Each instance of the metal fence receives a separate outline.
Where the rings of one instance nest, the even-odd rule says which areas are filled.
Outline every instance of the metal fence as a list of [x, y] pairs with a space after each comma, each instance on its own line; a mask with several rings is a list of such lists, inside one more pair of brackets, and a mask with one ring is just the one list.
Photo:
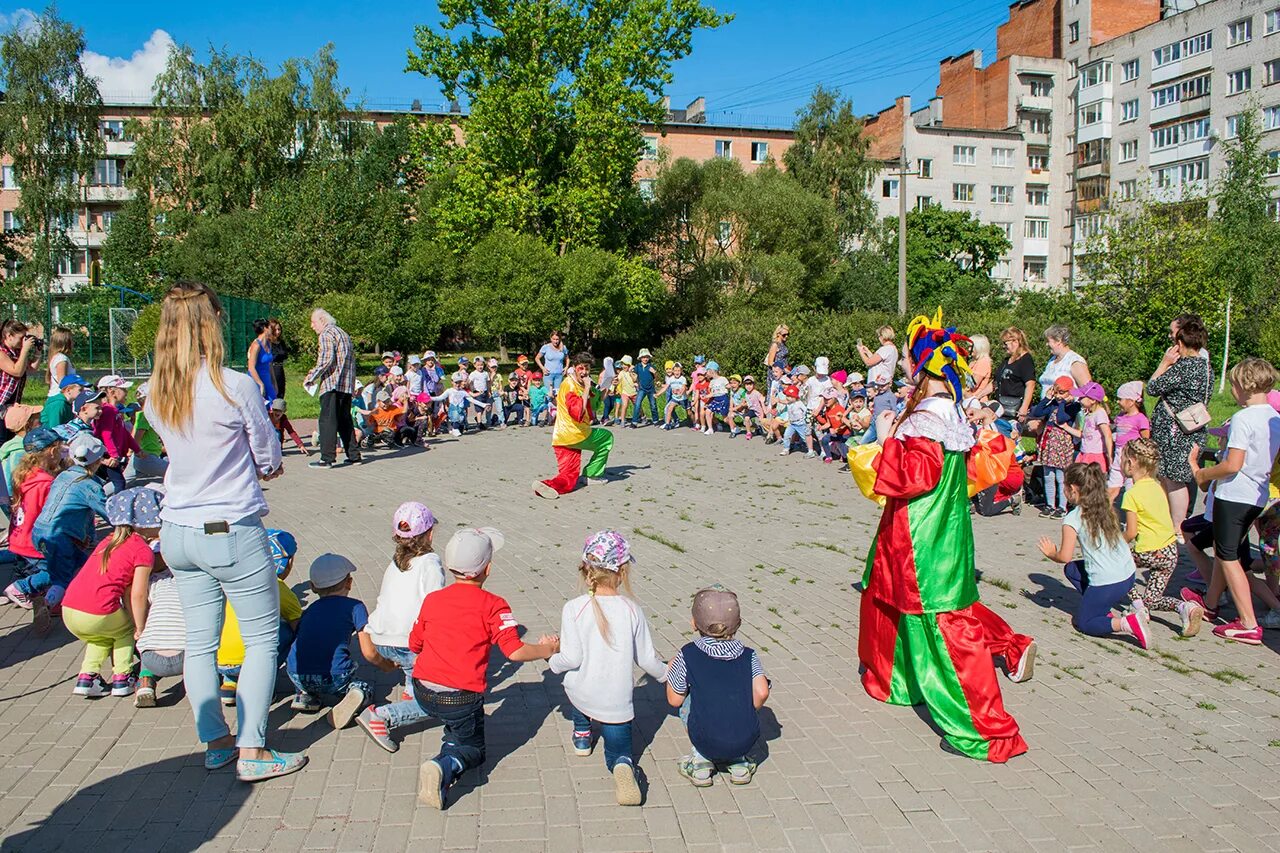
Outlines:
[[272, 305], [255, 300], [237, 297], [219, 295], [224, 311], [224, 337], [227, 361], [230, 366], [243, 369], [247, 367], [247, 352], [250, 344], [255, 336], [253, 326], [255, 320], [278, 316]]

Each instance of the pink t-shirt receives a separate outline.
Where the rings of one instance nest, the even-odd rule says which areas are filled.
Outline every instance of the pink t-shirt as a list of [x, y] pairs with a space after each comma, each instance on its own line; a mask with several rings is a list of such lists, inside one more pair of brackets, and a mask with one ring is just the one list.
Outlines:
[[1080, 450], [1081, 454], [1102, 454], [1105, 448], [1102, 435], [1099, 429], [1100, 425], [1111, 423], [1108, 413], [1100, 407], [1085, 415], [1082, 431]]
[[103, 539], [68, 586], [62, 603], [66, 607], [91, 615], [108, 615], [122, 608], [122, 599], [132, 582], [136, 566], [153, 567], [154, 554], [145, 539], [136, 533], [131, 535], [110, 554], [106, 571], [102, 571], [101, 558], [111, 538]]
[[1141, 436], [1141, 430], [1150, 430], [1150, 422], [1147, 416], [1139, 411], [1132, 414], [1122, 414], [1117, 417], [1115, 423], [1116, 427], [1115, 444], [1117, 450], [1125, 445], [1130, 441]]

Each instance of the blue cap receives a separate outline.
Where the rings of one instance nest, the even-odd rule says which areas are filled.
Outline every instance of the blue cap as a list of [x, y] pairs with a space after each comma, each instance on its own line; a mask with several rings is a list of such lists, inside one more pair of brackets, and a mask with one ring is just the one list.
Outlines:
[[706, 369], [719, 372], [719, 366], [717, 361], [711, 361], [706, 364]]
[[80, 385], [84, 387], [92, 387], [91, 383], [83, 377], [77, 374], [69, 374], [60, 381], [59, 386], [60, 391], [72, 385]]
[[380, 365], [375, 368], [373, 372], [375, 376], [384, 376], [388, 375], [390, 371], [385, 365]]
[[465, 356], [461, 356], [458, 360], [458, 364], [461, 365], [466, 364], [470, 364], [471, 360]]
[[272, 556], [278, 576], [282, 576], [287, 569], [291, 558], [296, 554], [298, 546], [296, 540], [293, 535], [286, 531], [275, 529], [267, 529]]
[[701, 364], [705, 362], [706, 358], [704, 355], [695, 355], [693, 360], [695, 364]]
[[95, 389], [82, 391], [76, 398], [73, 403], [73, 409], [78, 413], [81, 408], [90, 403], [100, 400], [104, 395], [101, 391]]
[[50, 428], [38, 427], [25, 434], [23, 441], [23, 450], [28, 453], [39, 452], [62, 440], [60, 436]]
[[107, 499], [106, 504], [107, 521], [114, 526], [128, 525], [133, 527], [156, 528], [160, 527], [160, 515], [161, 495], [157, 490], [146, 487], [135, 487], [120, 492]]

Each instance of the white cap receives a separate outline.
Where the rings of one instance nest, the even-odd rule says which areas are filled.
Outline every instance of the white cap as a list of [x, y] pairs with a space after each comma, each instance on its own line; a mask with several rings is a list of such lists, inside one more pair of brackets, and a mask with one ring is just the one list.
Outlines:
[[110, 388], [116, 388], [127, 389], [133, 386], [133, 382], [129, 381], [118, 375], [110, 374], [101, 378], [97, 384], [97, 388], [101, 389]]
[[848, 375], [847, 382], [852, 383], [865, 383], [865, 378], [863, 374], [859, 372], [853, 372]]
[[825, 356], [820, 356], [815, 359], [814, 366], [815, 372], [820, 375], [827, 375], [829, 372], [829, 359]]
[[437, 359], [436, 351], [428, 350], [423, 355], [423, 360], [432, 359]]
[[452, 380], [456, 382], [460, 381], [464, 382], [468, 380], [468, 375], [465, 371], [459, 370], [452, 375]]
[[408, 356], [408, 364], [421, 364], [421, 359], [417, 354], [412, 354]]
[[351, 574], [356, 571], [356, 566], [346, 556], [330, 553], [326, 553], [315, 558], [311, 564], [309, 572], [309, 579], [315, 589], [324, 589], [335, 586], [340, 583]]
[[475, 577], [491, 562], [494, 553], [502, 548], [505, 543], [504, 535], [496, 528], [486, 527], [484, 528], [464, 528], [455, 532], [446, 546], [443, 561], [444, 567], [454, 574], [465, 577]]
[[149, 396], [149, 382], [143, 382], [138, 387], [134, 395], [139, 398], [145, 398]]
[[404, 370], [398, 365], [391, 367], [390, 371], [391, 375], [398, 376], [404, 376]]

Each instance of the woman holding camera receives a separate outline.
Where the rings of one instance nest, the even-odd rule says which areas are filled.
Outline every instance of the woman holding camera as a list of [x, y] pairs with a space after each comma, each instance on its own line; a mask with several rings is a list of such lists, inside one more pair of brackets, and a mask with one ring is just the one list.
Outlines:
[[[11, 405], [21, 401], [28, 372], [38, 365], [44, 342], [35, 334], [30, 333], [26, 325], [15, 319], [7, 319], [0, 326], [0, 420]], [[0, 443], [7, 441], [16, 434], [0, 424]]]

